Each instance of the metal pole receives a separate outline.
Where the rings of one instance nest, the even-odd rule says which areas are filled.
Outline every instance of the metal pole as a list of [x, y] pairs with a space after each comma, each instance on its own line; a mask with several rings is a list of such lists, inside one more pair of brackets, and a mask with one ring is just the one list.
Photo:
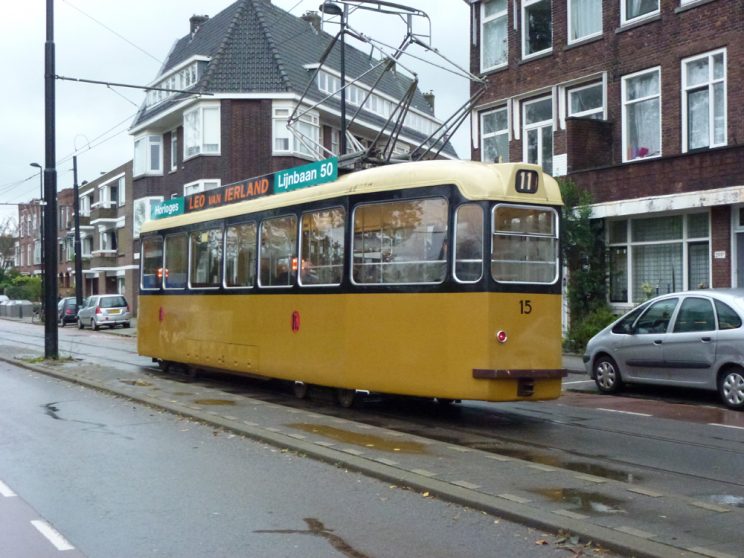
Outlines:
[[73, 157], [73, 170], [74, 180], [73, 187], [74, 229], [74, 243], [75, 265], [75, 287], [76, 301], [79, 308], [82, 305], [83, 293], [82, 255], [81, 248], [80, 225], [80, 209], [79, 190], [77, 170], [77, 158], [75, 154]]
[[340, 101], [341, 121], [341, 135], [339, 145], [340, 155], [346, 154], [347, 148], [346, 125], [346, 87], [345, 56], [345, 30], [348, 13], [348, 6], [344, 4], [343, 9], [343, 13], [341, 17], [340, 30], [341, 34], [340, 49], [340, 53], [341, 59], [340, 63], [341, 85], [341, 97]]
[[57, 187], [55, 130], [55, 56], [54, 33], [54, 0], [46, 0], [46, 9], [45, 76], [45, 158], [44, 181], [46, 207], [44, 213], [44, 247], [46, 272], [44, 276], [45, 359], [58, 359], [57, 300], [57, 203], [56, 195]]

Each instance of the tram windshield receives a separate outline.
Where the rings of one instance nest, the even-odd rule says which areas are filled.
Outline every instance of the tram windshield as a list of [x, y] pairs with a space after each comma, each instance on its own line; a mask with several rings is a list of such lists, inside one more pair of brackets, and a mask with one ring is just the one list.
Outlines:
[[557, 279], [559, 270], [557, 213], [554, 209], [507, 205], [503, 204], [493, 208], [493, 218], [491, 272], [495, 281], [510, 283], [524, 283], [553, 284]]

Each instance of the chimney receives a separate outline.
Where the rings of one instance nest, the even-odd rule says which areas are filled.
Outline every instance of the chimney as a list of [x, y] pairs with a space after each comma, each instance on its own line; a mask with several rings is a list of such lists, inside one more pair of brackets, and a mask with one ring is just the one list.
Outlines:
[[198, 15], [194, 14], [190, 19], [190, 33], [193, 35], [199, 28], [202, 25], [209, 19], [209, 15]]
[[318, 32], [322, 31], [321, 30], [321, 17], [319, 13], [315, 11], [306, 11], [300, 18], [306, 21], [311, 24], [314, 29]]
[[429, 91], [423, 94], [425, 100], [426, 100], [433, 110], [435, 109], [435, 96], [432, 90]]

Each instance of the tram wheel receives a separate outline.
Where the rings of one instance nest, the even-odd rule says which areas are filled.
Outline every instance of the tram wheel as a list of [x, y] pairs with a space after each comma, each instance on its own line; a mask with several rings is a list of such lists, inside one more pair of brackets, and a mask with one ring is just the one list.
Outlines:
[[301, 381], [295, 381], [293, 385], [293, 392], [295, 397], [299, 399], [303, 399], [307, 398], [309, 389], [309, 385]]
[[336, 399], [337, 404], [341, 407], [347, 409], [352, 407], [355, 401], [356, 394], [355, 390], [346, 389], [338, 388], [335, 393]]
[[157, 364], [160, 370], [165, 373], [168, 373], [172, 364], [169, 361], [165, 360], [158, 360]]

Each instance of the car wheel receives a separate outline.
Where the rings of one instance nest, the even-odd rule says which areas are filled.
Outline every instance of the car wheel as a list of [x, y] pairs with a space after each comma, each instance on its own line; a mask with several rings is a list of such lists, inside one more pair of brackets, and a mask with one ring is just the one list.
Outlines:
[[622, 381], [619, 368], [614, 360], [608, 356], [604, 355], [596, 359], [594, 366], [594, 376], [595, 382], [600, 392], [607, 394], [612, 394], [618, 392], [622, 386]]
[[84, 329], [84, 324], [82, 320], [83, 319], [78, 319], [77, 324], [79, 329]]
[[126, 329], [126, 328], [130, 328], [130, 322], [126, 322], [124, 323], [123, 323], [122, 327]]
[[722, 401], [728, 408], [739, 410], [744, 409], [744, 370], [737, 367], [727, 369], [720, 375], [718, 389]]
[[101, 328], [100, 327], [97, 323], [93, 317], [91, 320], [91, 329], [97, 331]]

